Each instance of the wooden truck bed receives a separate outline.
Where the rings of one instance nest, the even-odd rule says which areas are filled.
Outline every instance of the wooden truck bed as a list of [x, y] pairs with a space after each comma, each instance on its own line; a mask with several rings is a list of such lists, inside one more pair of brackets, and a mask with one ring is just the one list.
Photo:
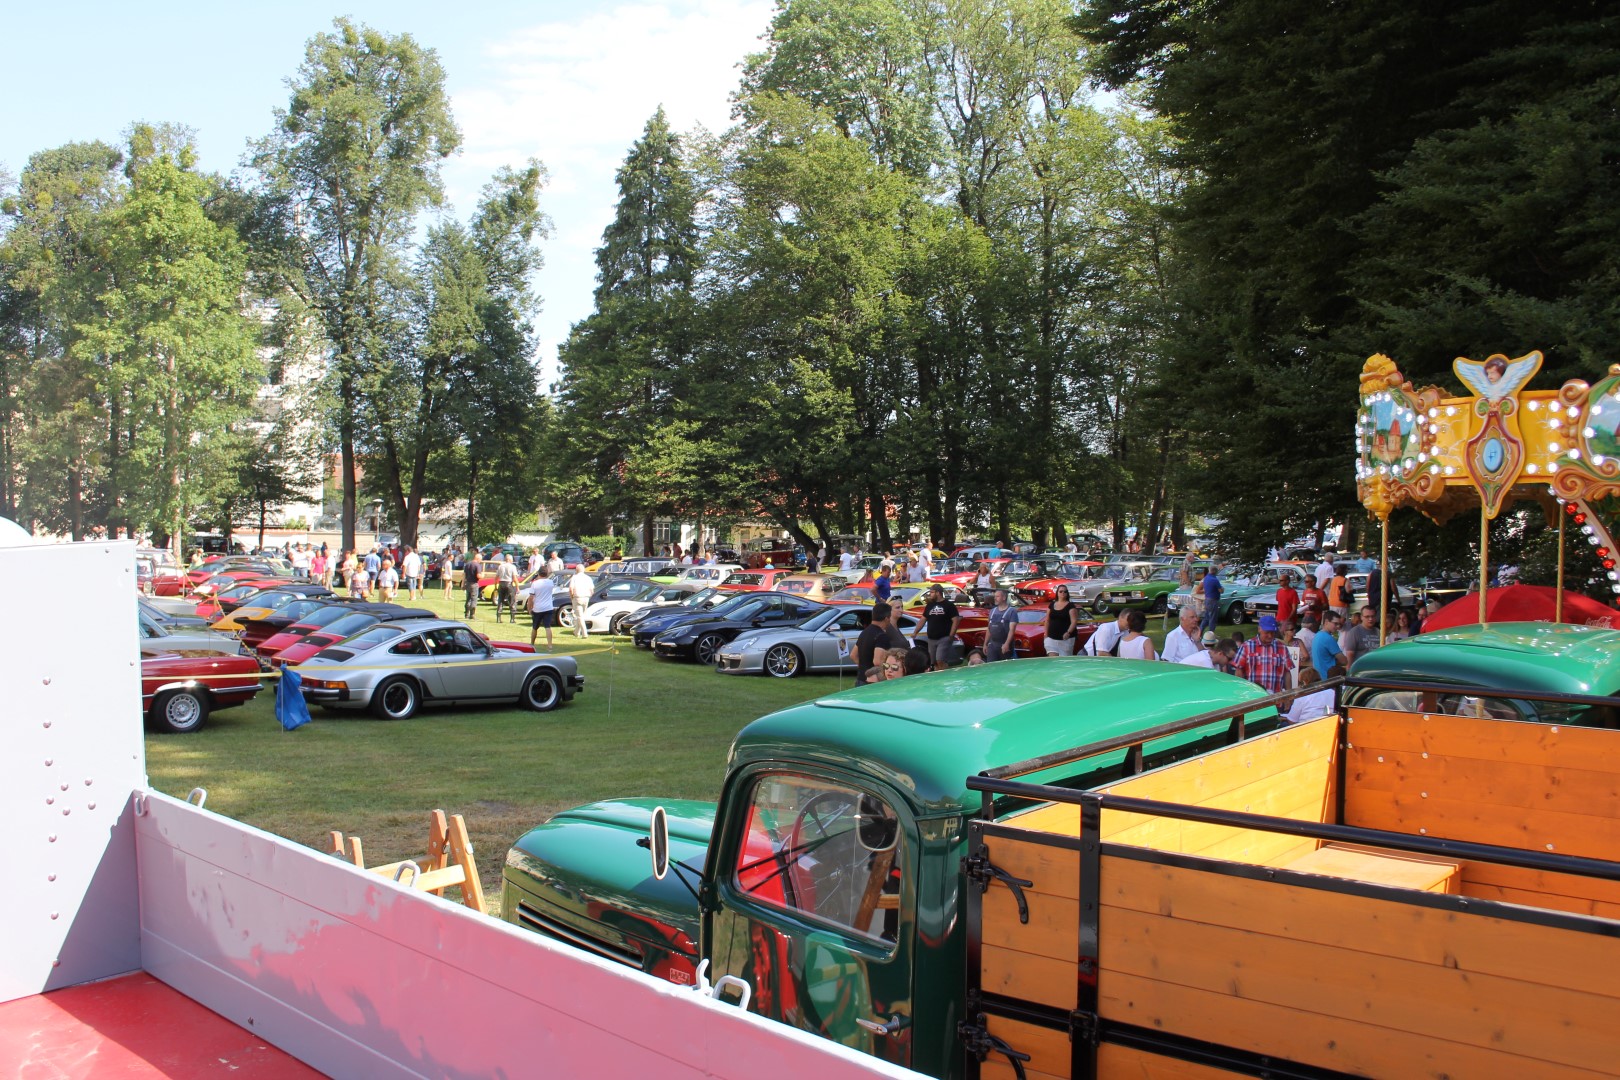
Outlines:
[[1012, 1078], [1017, 1054], [1026, 1077], [1168, 1077], [1282, 1076], [1591, 1077], [1620, 1073], [1620, 733], [1460, 717], [1353, 710], [1279, 731], [996, 821], [973, 822], [973, 850], [1004, 873], [969, 898], [969, 1012], [982, 1020], [980, 1076]]

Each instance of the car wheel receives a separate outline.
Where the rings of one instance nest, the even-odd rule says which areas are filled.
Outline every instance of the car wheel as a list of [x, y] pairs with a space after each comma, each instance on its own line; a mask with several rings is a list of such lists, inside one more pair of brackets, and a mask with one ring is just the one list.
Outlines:
[[175, 689], [158, 694], [152, 705], [149, 716], [151, 726], [155, 731], [172, 734], [185, 734], [198, 730], [206, 721], [209, 711], [209, 704], [204, 692], [194, 689]]
[[551, 711], [560, 704], [562, 697], [562, 688], [560, 679], [556, 674], [548, 670], [538, 670], [531, 673], [524, 685], [521, 699], [526, 708], [539, 712]]
[[622, 636], [624, 632], [623, 625], [628, 613], [620, 613], [611, 618], [609, 626], [609, 631], [612, 636]]
[[1234, 604], [1227, 610], [1227, 621], [1232, 624], [1241, 625], [1248, 621], [1244, 607], [1240, 604]]
[[706, 665], [712, 665], [716, 662], [720, 649], [724, 642], [720, 634], [711, 633], [700, 636], [694, 644], [694, 656], [698, 663]]
[[558, 610], [557, 617], [558, 623], [564, 628], [572, 630], [574, 627], [574, 619], [571, 606], [565, 606]]
[[1104, 601], [1100, 599], [1094, 602], [1093, 607], [1096, 613], [1101, 614], [1109, 614], [1109, 605]]
[[1153, 603], [1151, 607], [1151, 613], [1157, 615], [1162, 615], [1168, 613], [1168, 600], [1163, 596], [1159, 596]]
[[802, 656], [796, 648], [790, 645], [780, 644], [769, 648], [764, 657], [763, 664], [765, 672], [772, 677], [781, 678], [791, 678], [801, 673], [803, 666]]
[[373, 693], [371, 705], [373, 712], [378, 718], [392, 720], [406, 720], [414, 716], [419, 706], [420, 694], [417, 686], [410, 678], [394, 677], [384, 681]]

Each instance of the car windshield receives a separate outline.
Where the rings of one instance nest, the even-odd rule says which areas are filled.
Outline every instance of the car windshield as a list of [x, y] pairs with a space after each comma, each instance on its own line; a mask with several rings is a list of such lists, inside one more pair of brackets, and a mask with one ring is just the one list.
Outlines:
[[762, 600], [750, 598], [748, 602], [733, 608], [729, 605], [722, 605], [714, 609], [716, 614], [724, 614], [732, 619], [745, 620], [758, 616], [770, 608], [769, 602]]
[[710, 606], [719, 595], [718, 590], [712, 587], [708, 587], [692, 593], [678, 606], [689, 608], [704, 609]]
[[298, 625], [318, 628], [334, 626], [342, 619], [356, 613], [347, 606], [330, 605], [311, 611], [299, 620]]
[[1178, 579], [1179, 575], [1179, 569], [1171, 567], [1167, 567], [1156, 571], [1152, 574], [1150, 580], [1159, 581], [1173, 581]]
[[377, 621], [377, 616], [365, 613], [349, 612], [324, 627], [324, 632], [329, 635], [346, 636], [373, 624]]
[[356, 653], [365, 651], [399, 636], [405, 632], [398, 627], [388, 626], [375, 626], [342, 641], [343, 648]]
[[872, 590], [868, 587], [847, 587], [840, 590], [830, 599], [837, 602], [864, 602], [872, 598]]
[[796, 625], [803, 630], [818, 632], [827, 628], [833, 622], [840, 617], [849, 614], [847, 609], [832, 608], [834, 609], [817, 611]]
[[1102, 567], [1100, 572], [1097, 576], [1103, 580], [1112, 581], [1128, 580], [1128, 567], [1122, 563], [1113, 563]]
[[726, 584], [731, 585], [759, 585], [764, 583], [765, 575], [761, 573], [734, 573], [727, 579]]

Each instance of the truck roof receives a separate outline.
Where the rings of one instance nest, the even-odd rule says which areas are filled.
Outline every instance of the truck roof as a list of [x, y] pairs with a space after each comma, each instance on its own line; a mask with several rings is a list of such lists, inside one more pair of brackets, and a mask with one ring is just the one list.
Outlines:
[[1565, 623], [1509, 622], [1432, 631], [1378, 648], [1357, 659], [1350, 673], [1355, 676], [1563, 693], [1613, 694], [1620, 689], [1620, 631]]
[[1030, 659], [960, 668], [855, 688], [765, 716], [743, 728], [732, 745], [728, 770], [755, 761], [822, 759], [841, 766], [855, 760], [915, 800], [918, 814], [947, 814], [978, 806], [978, 797], [967, 792], [966, 778], [987, 769], [1157, 726], [1262, 697], [1266, 691], [1244, 679], [1203, 668], [1162, 662], [1079, 657]]

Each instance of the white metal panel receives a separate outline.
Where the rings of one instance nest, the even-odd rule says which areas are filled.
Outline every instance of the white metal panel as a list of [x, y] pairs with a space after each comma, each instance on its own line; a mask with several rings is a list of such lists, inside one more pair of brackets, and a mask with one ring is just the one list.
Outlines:
[[133, 829], [128, 813], [129, 792], [144, 785], [133, 541], [0, 547], [0, 586], [6, 598], [7, 617], [0, 621], [0, 725], [5, 753], [5, 783], [0, 785], [0, 817], [7, 825], [5, 888], [0, 888], [0, 925], [5, 926], [6, 944], [0, 951], [0, 1002], [140, 967]]
[[313, 1066], [335, 1076], [406, 1077], [573, 1076], [803, 1080], [917, 1075], [545, 939], [423, 893], [414, 892], [315, 851], [153, 793], [137, 819], [144, 966], [153, 974]]

